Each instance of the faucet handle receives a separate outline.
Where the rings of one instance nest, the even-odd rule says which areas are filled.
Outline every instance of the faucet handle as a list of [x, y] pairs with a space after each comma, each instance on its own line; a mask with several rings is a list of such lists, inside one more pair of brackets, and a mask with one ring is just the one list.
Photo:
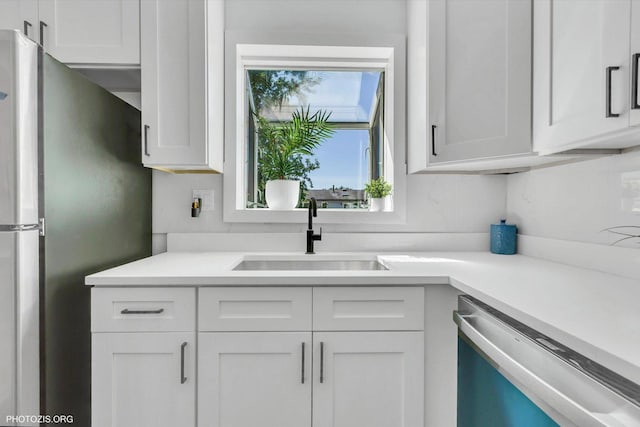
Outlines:
[[322, 240], [322, 227], [320, 227], [319, 232], [318, 234], [313, 234], [313, 240], [317, 240], [318, 241]]

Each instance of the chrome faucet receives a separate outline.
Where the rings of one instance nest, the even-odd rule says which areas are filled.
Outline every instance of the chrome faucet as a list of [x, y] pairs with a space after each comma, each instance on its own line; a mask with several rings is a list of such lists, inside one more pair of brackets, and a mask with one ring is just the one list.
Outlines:
[[317, 203], [315, 198], [311, 197], [309, 201], [308, 214], [308, 228], [306, 232], [306, 254], [314, 254], [314, 241], [321, 240], [322, 236], [322, 227], [319, 234], [314, 234], [313, 225], [313, 217], [317, 217]]

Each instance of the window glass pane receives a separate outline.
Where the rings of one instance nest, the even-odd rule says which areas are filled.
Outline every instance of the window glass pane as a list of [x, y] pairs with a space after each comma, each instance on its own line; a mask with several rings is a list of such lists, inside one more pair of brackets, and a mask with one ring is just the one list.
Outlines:
[[347, 123], [368, 123], [373, 113], [372, 109], [375, 105], [376, 92], [382, 73], [378, 71], [350, 71], [249, 70], [248, 74], [253, 92], [253, 103], [259, 111], [261, 115], [271, 121], [282, 121], [289, 120], [293, 111], [302, 107], [310, 107], [311, 111], [324, 110], [331, 112], [330, 122]]
[[331, 129], [310, 152], [298, 156], [295, 179], [303, 181], [303, 196], [317, 198], [319, 207], [334, 208], [366, 208], [364, 185], [367, 181], [382, 174], [382, 163], [378, 154], [382, 152], [383, 115], [382, 111], [383, 83], [383, 72], [368, 70], [250, 70], [246, 72], [247, 83], [246, 151], [245, 158], [247, 207], [265, 207], [264, 188], [267, 179], [278, 179], [269, 176], [268, 162], [273, 158], [273, 133], [291, 123], [293, 115], [305, 111], [313, 118], [315, 113], [324, 114]]
[[[335, 132], [333, 136], [319, 147], [315, 156], [320, 163], [321, 167], [311, 172], [310, 177], [313, 184], [309, 190], [309, 196], [315, 197], [319, 203], [319, 207], [338, 208], [348, 207], [352, 208], [363, 207], [366, 200], [363, 189], [365, 184], [369, 179], [369, 166], [370, 142], [369, 131], [365, 129], [342, 129]], [[327, 202], [325, 206], [322, 202]]]

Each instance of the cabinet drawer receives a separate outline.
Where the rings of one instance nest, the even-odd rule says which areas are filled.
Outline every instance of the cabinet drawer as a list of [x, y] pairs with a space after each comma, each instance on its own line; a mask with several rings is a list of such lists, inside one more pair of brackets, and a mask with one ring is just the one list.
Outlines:
[[195, 331], [195, 289], [177, 288], [93, 288], [91, 297], [91, 326], [92, 332], [150, 332], [163, 331], [168, 332]]
[[199, 297], [199, 331], [311, 331], [311, 301], [312, 293], [311, 288], [205, 288], [200, 290]]
[[348, 288], [335, 288], [314, 288], [313, 320], [314, 330], [323, 331], [334, 331], [349, 330], [353, 331], [378, 330], [424, 330], [424, 287], [412, 287]]

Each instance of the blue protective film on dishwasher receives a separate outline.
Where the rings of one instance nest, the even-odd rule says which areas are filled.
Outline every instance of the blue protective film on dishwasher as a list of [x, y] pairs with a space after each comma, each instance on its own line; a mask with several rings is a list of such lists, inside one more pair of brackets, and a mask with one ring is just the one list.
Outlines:
[[493, 367], [459, 336], [458, 341], [458, 394], [457, 427], [555, 427], [559, 426], [552, 419]]

